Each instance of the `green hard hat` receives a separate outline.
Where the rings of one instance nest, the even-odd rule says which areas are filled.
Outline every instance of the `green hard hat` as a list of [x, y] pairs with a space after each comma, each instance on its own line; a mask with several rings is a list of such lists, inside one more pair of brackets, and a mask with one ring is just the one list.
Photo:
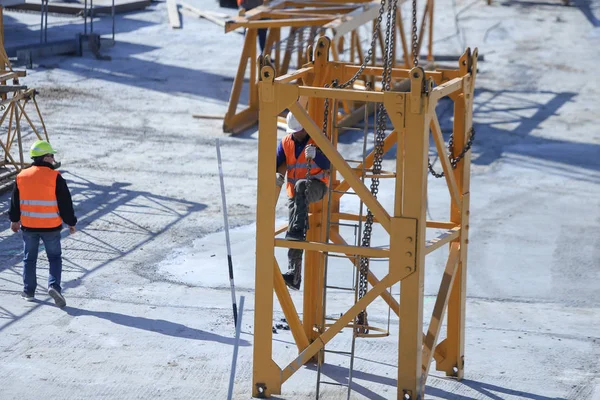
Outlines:
[[43, 156], [47, 154], [56, 154], [56, 152], [48, 142], [43, 140], [39, 140], [34, 143], [33, 144], [30, 149], [30, 155], [33, 159], [33, 157], [38, 157]]

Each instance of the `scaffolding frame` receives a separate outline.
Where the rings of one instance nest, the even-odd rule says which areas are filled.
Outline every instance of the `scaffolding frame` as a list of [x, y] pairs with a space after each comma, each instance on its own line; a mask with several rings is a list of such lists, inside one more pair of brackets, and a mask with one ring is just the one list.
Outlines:
[[[317, 0], [276, 0], [255, 8], [225, 22], [225, 34], [240, 28], [247, 30], [237, 72], [232, 87], [227, 111], [223, 119], [223, 132], [237, 134], [258, 123], [258, 111], [259, 105], [257, 87], [259, 79], [256, 47], [258, 30], [263, 28], [268, 30], [263, 56], [269, 55], [274, 61], [274, 68], [277, 75], [285, 75], [292, 67], [292, 59], [296, 56], [296, 70], [302, 69], [303, 65], [310, 62], [312, 51], [305, 52], [307, 45], [312, 45], [311, 39], [329, 34], [332, 38], [331, 55], [334, 61], [340, 61], [343, 53], [348, 53], [347, 62], [362, 64], [366, 53], [363, 47], [365, 33], [363, 28], [372, 23], [374, 29], [380, 6], [380, 0], [333, 0], [325, 2]], [[433, 61], [433, 12], [434, 0], [426, 0], [423, 8], [417, 50], [419, 55], [427, 30], [428, 38], [427, 61]], [[412, 64], [412, 49], [408, 46], [400, 8], [398, 8], [395, 29], [395, 34], [399, 35], [402, 48], [402, 57], [396, 61], [399, 51], [394, 50], [394, 59], [396, 64], [407, 67]], [[339, 125], [351, 125], [361, 119], [363, 112], [361, 106], [344, 100], [340, 108], [344, 111], [338, 115]], [[250, 69], [248, 106], [238, 111], [248, 63]], [[379, 42], [380, 54], [383, 54], [384, 42], [380, 31]], [[307, 39], [300, 39], [298, 32], [310, 31]], [[373, 48], [372, 66], [376, 65], [377, 49]], [[290, 33], [288, 37], [282, 39], [282, 29], [289, 29]], [[358, 88], [365, 86], [365, 80], [355, 82]], [[371, 38], [373, 30], [367, 29], [366, 37]], [[376, 77], [372, 76], [371, 86], [375, 84]], [[278, 44], [284, 44], [285, 48], [283, 52]], [[407, 0], [399, 0], [401, 4]]]
[[[24, 168], [31, 164], [24, 161], [24, 150], [22, 142], [22, 124], [26, 123], [37, 137], [38, 140], [49, 140], [44, 121], [36, 99], [36, 90], [20, 84], [19, 77], [26, 77], [26, 71], [13, 70], [4, 46], [3, 11], [0, 5], [0, 132], [6, 131], [6, 136], [0, 135], [0, 144], [3, 155], [0, 159], [0, 192], [12, 186], [12, 179]], [[33, 104], [39, 125], [38, 128], [26, 110], [27, 104]]]
[[[398, 399], [422, 399], [431, 361], [435, 357], [437, 369], [461, 380], [464, 373], [464, 336], [467, 254], [469, 221], [470, 152], [453, 168], [445, 152], [444, 141], [435, 109], [440, 98], [448, 97], [454, 101], [454, 158], [465, 144], [472, 127], [472, 106], [477, 66], [477, 48], [471, 53], [470, 48], [460, 57], [458, 70], [425, 71], [421, 68], [404, 69], [393, 68], [392, 80], [410, 80], [409, 92], [386, 92], [328, 88], [323, 86], [335, 79], [345, 82], [357, 72], [359, 66], [329, 60], [331, 40], [321, 37], [315, 47], [311, 62], [300, 70], [280, 77], [275, 77], [275, 68], [267, 62], [261, 67], [258, 91], [260, 101], [258, 157], [255, 305], [252, 395], [258, 398], [281, 393], [281, 385], [309, 361], [319, 362], [318, 355], [335, 335], [353, 323], [357, 314], [380, 296], [400, 319], [398, 354]], [[302, 242], [274, 238], [275, 210], [278, 192], [272, 178], [276, 168], [274, 156], [277, 146], [277, 118], [286, 109], [292, 112], [316, 144], [330, 161], [335, 172], [331, 177], [335, 191], [332, 196], [331, 221], [363, 220], [358, 214], [339, 213], [339, 200], [346, 193], [355, 193], [374, 214], [375, 220], [390, 236], [389, 247], [375, 248], [349, 245], [331, 228], [330, 244], [326, 242], [328, 197], [310, 206], [307, 239]], [[336, 132], [329, 123], [328, 132], [322, 132], [325, 98], [331, 102], [342, 100], [384, 104], [394, 128], [384, 141], [384, 152], [388, 152], [396, 143], [395, 198], [393, 211], [389, 212], [381, 205], [338, 151]], [[319, 326], [322, 317], [325, 253], [389, 259], [389, 273], [379, 279], [370, 271], [368, 278], [371, 289], [330, 326]], [[439, 154], [451, 200], [450, 221], [426, 221], [429, 137], [431, 132]], [[274, 253], [276, 247], [303, 249], [305, 253], [303, 317], [302, 322], [285, 284]], [[450, 251], [427, 333], [423, 333], [423, 287], [425, 256], [445, 245], [449, 245]], [[282, 369], [272, 359], [273, 290], [276, 294], [300, 354]], [[399, 282], [401, 286], [399, 303], [386, 289]], [[426, 240], [426, 228], [443, 229], [443, 233], [432, 240]], [[440, 341], [439, 332], [447, 308], [447, 337]], [[382, 75], [382, 67], [366, 67], [363, 74], [370, 76]], [[373, 151], [365, 157], [366, 169], [372, 166], [374, 156]], [[275, 230], [275, 236], [285, 231], [287, 226]]]

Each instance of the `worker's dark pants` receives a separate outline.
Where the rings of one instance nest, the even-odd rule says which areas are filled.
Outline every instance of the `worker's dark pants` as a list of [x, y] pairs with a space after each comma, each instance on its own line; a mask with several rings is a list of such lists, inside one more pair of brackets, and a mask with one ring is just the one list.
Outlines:
[[[303, 237], [306, 223], [307, 224], [308, 203], [313, 203], [321, 200], [327, 192], [327, 185], [323, 182], [319, 180], [310, 180], [307, 191], [307, 180], [303, 179], [296, 182], [295, 187], [295, 194], [293, 198], [288, 199], [289, 219], [288, 231], [290, 235], [297, 237]], [[302, 255], [302, 250], [298, 249], [289, 249], [288, 253], [289, 265], [290, 269], [295, 269], [295, 267], [301, 263]]]
[[59, 292], [61, 292], [61, 276], [62, 272], [61, 231], [42, 232], [22, 231], [24, 246], [24, 267], [23, 272], [24, 292], [30, 295], [34, 295], [37, 286], [36, 271], [36, 267], [40, 240], [43, 241], [49, 264], [48, 288], [53, 287]]

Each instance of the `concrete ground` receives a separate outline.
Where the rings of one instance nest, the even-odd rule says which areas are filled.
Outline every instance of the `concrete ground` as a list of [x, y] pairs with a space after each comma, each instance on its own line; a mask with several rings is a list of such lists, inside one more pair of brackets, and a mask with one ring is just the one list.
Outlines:
[[[117, 46], [103, 50], [113, 61], [98, 61], [87, 52], [81, 57], [55, 57], [38, 60], [23, 82], [40, 90], [38, 99], [75, 202], [79, 233], [63, 237], [65, 310], [57, 309], [44, 291], [48, 263], [41, 255], [35, 304], [21, 301], [22, 241], [8, 229], [8, 219], [0, 229], [0, 399], [226, 399], [234, 336], [214, 141], [220, 137], [224, 161], [237, 293], [246, 297], [234, 399], [251, 398], [254, 264], [254, 213], [256, 201], [256, 129], [235, 137], [222, 136], [220, 120], [193, 120], [192, 113], [224, 114], [242, 43], [242, 35], [228, 34], [209, 22], [184, 16], [181, 31], [169, 28], [165, 3], [159, 2], [144, 11], [117, 16]], [[560, 1], [475, 1], [436, 1], [435, 51], [440, 54], [459, 54], [467, 46], [478, 47], [486, 60], [479, 65], [474, 117], [477, 136], [473, 151], [466, 341], [466, 379], [459, 383], [434, 371], [427, 382], [426, 399], [600, 399], [600, 174], [599, 85], [595, 71], [600, 59], [600, 2], [581, 0], [566, 8]], [[395, 399], [398, 320], [391, 317], [389, 338], [357, 340], [352, 398]], [[39, 40], [38, 14], [5, 12], [6, 43]], [[316, 385], [316, 369], [306, 366], [284, 384], [280, 399], [314, 398]], [[425, 318], [430, 315], [446, 255], [442, 249], [427, 259]], [[432, 219], [446, 218], [448, 197], [442, 182], [429, 179], [429, 213]], [[273, 357], [283, 368], [296, 353], [289, 331], [277, 332]], [[81, 20], [50, 15], [49, 38], [70, 35], [81, 29]], [[329, 380], [347, 382], [347, 358], [332, 356], [323, 372]], [[346, 134], [340, 144], [345, 155], [358, 157], [362, 149], [359, 135]], [[387, 327], [388, 309], [378, 301], [369, 311], [371, 321]], [[332, 292], [328, 301], [330, 314], [351, 301], [345, 293]], [[332, 282], [349, 283], [349, 268], [330, 267]], [[322, 399], [345, 398], [345, 390], [327, 386], [322, 392]], [[348, 350], [349, 336], [341, 336], [332, 343], [331, 349]], [[218, 10], [216, 1], [189, 1], [200, 8]], [[391, 187], [384, 183], [380, 199], [390, 206]], [[0, 195], [0, 212], [8, 210], [9, 194]], [[278, 218], [286, 218], [284, 195], [278, 203]], [[108, 19], [94, 24], [100, 32], [110, 32]], [[443, 128], [450, 124], [448, 113], [440, 109]], [[291, 294], [297, 305], [301, 305], [302, 292]], [[285, 265], [285, 253], [278, 253], [281, 265]]]

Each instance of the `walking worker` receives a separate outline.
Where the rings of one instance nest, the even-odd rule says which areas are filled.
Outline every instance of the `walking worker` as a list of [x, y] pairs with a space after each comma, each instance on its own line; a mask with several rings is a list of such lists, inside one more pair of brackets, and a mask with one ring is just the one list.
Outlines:
[[[308, 204], [319, 201], [326, 195], [329, 178], [328, 173], [330, 162], [325, 156], [315, 145], [313, 141], [290, 111], [287, 116], [287, 134], [280, 143], [277, 150], [277, 185], [281, 187], [284, 183], [284, 171], [287, 178], [286, 190], [288, 197], [289, 219], [288, 230], [286, 234], [286, 240], [304, 241], [308, 222]], [[288, 249], [288, 270], [283, 276], [286, 283], [289, 287], [298, 290], [300, 286], [302, 273], [302, 249]], [[310, 175], [307, 180], [307, 172]]]
[[62, 266], [61, 247], [61, 238], [62, 222], [66, 223], [69, 227], [70, 235], [75, 233], [77, 220], [75, 216], [70, 192], [65, 181], [59, 172], [54, 169], [54, 157], [55, 151], [48, 142], [41, 140], [35, 142], [30, 148], [30, 155], [33, 160], [32, 166], [23, 170], [17, 176], [13, 191], [9, 209], [9, 217], [11, 221], [11, 230], [16, 233], [21, 229], [24, 243], [24, 262], [23, 277], [24, 287], [21, 296], [28, 301], [34, 301], [37, 284], [36, 273], [36, 266], [40, 239], [43, 241], [49, 263], [48, 293], [54, 300], [56, 305], [62, 308], [67, 304], [62, 294], [61, 281]]

